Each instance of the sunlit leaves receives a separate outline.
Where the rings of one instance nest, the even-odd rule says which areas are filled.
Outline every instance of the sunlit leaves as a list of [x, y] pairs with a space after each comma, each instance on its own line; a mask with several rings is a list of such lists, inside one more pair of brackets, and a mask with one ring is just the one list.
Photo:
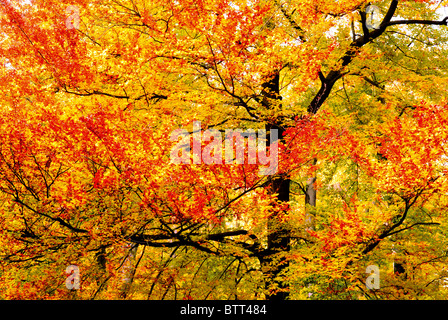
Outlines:
[[[446, 138], [447, 113], [443, 95], [446, 85], [444, 29], [411, 25], [391, 27], [380, 37], [353, 52], [352, 62], [343, 69], [341, 58], [364, 33], [359, 17], [367, 1], [142, 1], [57, 2], [36, 0], [31, 4], [3, 0], [0, 12], [1, 33], [0, 67], [0, 167], [1, 297], [8, 299], [99, 299], [252, 299], [265, 297], [264, 281], [269, 269], [286, 261], [290, 264], [279, 276], [291, 285], [291, 298], [364, 298], [443, 297], [444, 292], [432, 286], [444, 272], [447, 225]], [[211, 163], [171, 164], [170, 153], [177, 142], [169, 140], [172, 132], [181, 128], [191, 133], [193, 121], [202, 121], [203, 130], [249, 129], [258, 130], [274, 125], [282, 129], [277, 175], [261, 176], [259, 163], [248, 163], [247, 151], [241, 164]], [[428, 1], [400, 2], [397, 15], [404, 19], [435, 19], [434, 5]], [[342, 73], [317, 115], [305, 115], [308, 105], [318, 92], [323, 78], [333, 71]], [[269, 233], [287, 225], [292, 249], [273, 253], [267, 251]], [[372, 293], [363, 288], [367, 264], [379, 265], [383, 290]], [[68, 292], [64, 287], [65, 268], [72, 264], [79, 266], [82, 275], [81, 290]], [[303, 205], [306, 184], [310, 176], [316, 176], [317, 207]], [[292, 179], [288, 201], [280, 201], [272, 185], [279, 177]], [[79, 7], [79, 28], [66, 29], [66, 9], [70, 4]], [[135, 274], [128, 293], [124, 291], [124, 266], [131, 262]], [[406, 261], [409, 280], [393, 273], [393, 261]], [[278, 74], [278, 92], [270, 92], [265, 84]], [[384, 16], [391, 2], [374, 2]], [[306, 212], [314, 216], [314, 227], [307, 225]], [[273, 258], [263, 266], [259, 262], [271, 253]], [[207, 150], [210, 141], [201, 141], [200, 150]], [[130, 249], [136, 244], [135, 254], [131, 260]], [[186, 147], [188, 160], [195, 157]]]

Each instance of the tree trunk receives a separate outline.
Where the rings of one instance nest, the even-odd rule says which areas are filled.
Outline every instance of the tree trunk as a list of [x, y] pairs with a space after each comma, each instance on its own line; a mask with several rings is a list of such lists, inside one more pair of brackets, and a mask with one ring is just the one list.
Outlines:
[[98, 268], [97, 281], [98, 288], [94, 294], [93, 295], [92, 299], [95, 299], [97, 295], [101, 292], [106, 289], [107, 285], [107, 282], [109, 278], [107, 275], [107, 270], [106, 265], [107, 261], [106, 256], [106, 247], [108, 247], [104, 245], [99, 247], [95, 256], [97, 267]]
[[[280, 224], [278, 221], [278, 216], [272, 215], [268, 221], [268, 242], [267, 249], [268, 255], [264, 257], [261, 262], [266, 278], [266, 289], [268, 290], [267, 299], [270, 300], [286, 300], [289, 296], [289, 290], [288, 285], [284, 283], [278, 278], [282, 271], [290, 264], [283, 258], [276, 257], [279, 253], [291, 250], [290, 249], [290, 230], [286, 224]], [[281, 177], [279, 177], [272, 181], [271, 189], [273, 193], [278, 193], [277, 201], [288, 202], [290, 193], [290, 179]], [[276, 291], [272, 291], [273, 287]]]
[[135, 263], [137, 253], [138, 245], [130, 244], [132, 246], [130, 250], [122, 267], [123, 277], [123, 283], [120, 294], [120, 298], [125, 299], [130, 291], [131, 285], [132, 284], [136, 269], [136, 261]]
[[[269, 300], [283, 300], [288, 299], [289, 293], [288, 285], [284, 283], [278, 278], [282, 271], [288, 267], [288, 262], [283, 258], [278, 258], [279, 253], [290, 250], [290, 231], [287, 225], [279, 222], [280, 220], [278, 214], [283, 214], [288, 213], [283, 211], [279, 212], [275, 213], [269, 218], [267, 227], [268, 229], [267, 248], [266, 253], [260, 260], [265, 277], [267, 293], [266, 298]], [[266, 110], [270, 110], [281, 101], [281, 97], [279, 93], [279, 72], [276, 72], [263, 86], [262, 96], [263, 95], [262, 105]], [[270, 186], [270, 192], [278, 194], [277, 197], [278, 202], [275, 206], [279, 205], [290, 200], [290, 180], [288, 176], [279, 176], [272, 179]], [[278, 123], [266, 123], [267, 141], [267, 146], [276, 141], [271, 141], [270, 134], [271, 130], [277, 130], [279, 140], [282, 140], [285, 129]], [[282, 109], [280, 104], [279, 109]]]
[[316, 176], [308, 179], [306, 187], [305, 196], [305, 218], [306, 228], [312, 230], [314, 230], [314, 216], [311, 212], [310, 214], [309, 207], [307, 206], [311, 206], [315, 207], [316, 205], [316, 201], [317, 195], [316, 191], [314, 187], [314, 184], [316, 180]]
[[[308, 230], [315, 230], [315, 218], [314, 214], [310, 212], [310, 210], [309, 206], [311, 206], [315, 207], [316, 205], [317, 193], [315, 187], [314, 189], [314, 184], [316, 180], [316, 177], [312, 177], [307, 180], [307, 183], [305, 193], [305, 228]], [[308, 297], [312, 296], [313, 292], [309, 292]], [[308, 287], [312, 285], [313, 284], [309, 282]], [[316, 161], [314, 161], [314, 164], [316, 164]]]

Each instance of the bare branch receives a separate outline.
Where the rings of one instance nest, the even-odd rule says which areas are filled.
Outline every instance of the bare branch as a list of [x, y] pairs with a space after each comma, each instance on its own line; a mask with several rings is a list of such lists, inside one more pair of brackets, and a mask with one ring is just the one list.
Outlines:
[[386, 26], [399, 25], [420, 24], [427, 25], [447, 25], [448, 23], [448, 17], [445, 17], [444, 19], [440, 21], [426, 20], [403, 20], [389, 21], [386, 25]]

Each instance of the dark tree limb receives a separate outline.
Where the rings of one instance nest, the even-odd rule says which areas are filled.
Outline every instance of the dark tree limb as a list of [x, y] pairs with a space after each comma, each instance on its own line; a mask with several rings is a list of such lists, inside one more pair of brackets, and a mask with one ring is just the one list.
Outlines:
[[[208, 241], [227, 242], [227, 237], [242, 235], [247, 235], [249, 231], [243, 230], [236, 230], [234, 231], [230, 231], [206, 235], [197, 240], [192, 240], [190, 236], [195, 236], [195, 234], [186, 234], [188, 235], [176, 234], [172, 235], [166, 234], [160, 234], [146, 235], [142, 234], [138, 235], [133, 235], [127, 238], [127, 239], [133, 243], [153, 247], [173, 247], [190, 246], [204, 252], [216, 255], [219, 255], [219, 252], [202, 245]], [[252, 246], [244, 243], [237, 243], [249, 250], [250, 250]], [[250, 237], [254, 239], [254, 236]], [[159, 241], [164, 240], [166, 241]]]
[[422, 20], [403, 20], [391, 21], [396, 11], [398, 4], [398, 0], [392, 0], [391, 4], [383, 20], [378, 29], [369, 30], [366, 25], [366, 17], [365, 12], [361, 12], [361, 17], [364, 35], [352, 41], [344, 55], [340, 58], [341, 66], [339, 69], [330, 71], [325, 77], [320, 71], [319, 78], [321, 82], [321, 87], [311, 102], [308, 107], [308, 112], [312, 114], [316, 114], [329, 95], [334, 85], [344, 74], [344, 68], [351, 63], [360, 48], [382, 35], [388, 27], [395, 25], [425, 24], [426, 25], [447, 25], [448, 17], [445, 17], [442, 21]]

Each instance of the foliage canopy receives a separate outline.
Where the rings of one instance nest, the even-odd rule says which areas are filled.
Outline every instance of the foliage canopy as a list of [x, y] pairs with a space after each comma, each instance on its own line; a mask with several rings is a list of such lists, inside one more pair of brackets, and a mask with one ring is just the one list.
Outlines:
[[[399, 1], [291, 0], [108, 0], [104, 1], [0, 0], [0, 211], [0, 299], [416, 299], [445, 298], [448, 220], [446, 148], [448, 112], [445, 94], [447, 87], [447, 17], [441, 16], [446, 1], [418, 0]], [[183, 128], [192, 133], [193, 121], [200, 121], [203, 129], [280, 130], [278, 171], [273, 175], [259, 175], [260, 164], [171, 164], [170, 153], [177, 140], [169, 139], [172, 131]], [[70, 264], [80, 267], [81, 289], [67, 291], [65, 270]], [[379, 266], [381, 289], [368, 290], [365, 284], [369, 264]], [[369, 28], [367, 6], [377, 6], [378, 28]], [[315, 205], [306, 195], [313, 189], [318, 191]], [[203, 151], [210, 142], [202, 141]]]

